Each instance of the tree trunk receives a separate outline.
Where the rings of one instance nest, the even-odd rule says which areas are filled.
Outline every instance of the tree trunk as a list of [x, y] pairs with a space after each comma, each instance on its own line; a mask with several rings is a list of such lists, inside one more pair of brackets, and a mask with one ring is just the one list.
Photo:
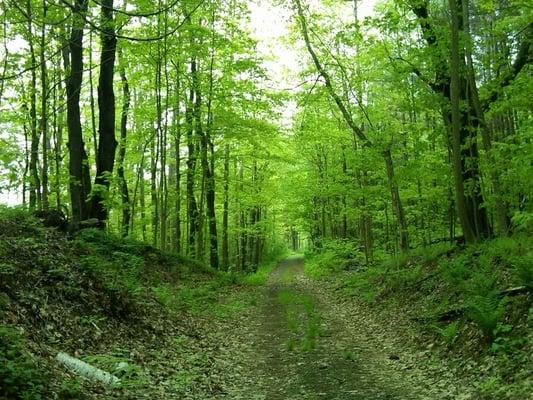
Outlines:
[[202, 151], [202, 163], [205, 177], [206, 187], [206, 204], [209, 232], [209, 244], [210, 262], [211, 268], [219, 269], [218, 239], [215, 204], [215, 188], [214, 157], [214, 145], [210, 134], [213, 121], [212, 111], [211, 107], [213, 94], [213, 80], [214, 56], [212, 53], [211, 57], [209, 83], [209, 94], [207, 104], [207, 125], [205, 130], [201, 129], [202, 126], [200, 113], [201, 109], [201, 96], [198, 79], [196, 79], [197, 91], [198, 112], [197, 119], [197, 129], [201, 139]]
[[89, 32], [89, 65], [88, 69], [89, 77], [89, 91], [91, 123], [91, 129], [94, 152], [95, 159], [98, 154], [98, 141], [97, 137], [96, 116], [94, 96], [93, 71], [93, 34], [92, 28]]
[[[122, 64], [120, 70], [120, 74], [122, 85], [123, 102], [122, 107], [120, 127], [120, 144], [117, 163], [118, 164], [117, 173], [119, 179], [122, 207], [122, 213], [121, 230], [124, 237], [128, 236], [131, 216], [131, 209], [127, 181], [125, 177], [124, 168], [127, 139], [127, 125], [129, 108], [130, 108], [131, 97], [128, 80], [127, 78], [124, 64]], [[123, 63], [126, 61], [122, 60], [120, 61]]]
[[[457, 212], [467, 243], [474, 243], [491, 235], [491, 231], [484, 200], [481, 190], [481, 177], [479, 169], [479, 159], [476, 136], [477, 126], [473, 123], [475, 112], [469, 100], [464, 50], [460, 45], [460, 37], [464, 32], [461, 0], [450, 0], [449, 5], [452, 15], [451, 31], [452, 35], [451, 58], [450, 62], [437, 55], [435, 60], [437, 67], [435, 81], [429, 84], [435, 93], [439, 93], [452, 105], [450, 110], [447, 105], [443, 105], [443, 113], [444, 121], [452, 140], [452, 165], [454, 172], [455, 190]], [[427, 1], [422, 1], [412, 5], [412, 9], [418, 19], [425, 40], [429, 48], [435, 49], [435, 54], [440, 54], [438, 38], [429, 19]], [[493, 98], [497, 98], [496, 92]]]
[[[42, 209], [46, 211], [49, 209], [48, 171], [48, 153], [49, 149], [48, 128], [48, 83], [47, 68], [45, 54], [45, 49], [46, 45], [45, 40], [46, 28], [46, 24], [43, 22], [41, 29], [40, 67], [41, 77], [41, 116], [40, 127], [42, 139]], [[46, 0], [43, 0], [42, 4], [43, 12], [43, 20], [46, 21], [47, 11], [47, 5]]]
[[173, 114], [175, 122], [175, 139], [174, 143], [175, 155], [175, 229], [174, 241], [175, 240], [174, 250], [179, 253], [181, 252], [181, 173], [180, 169], [181, 167], [181, 156], [180, 152], [181, 142], [181, 126], [180, 117], [181, 119], [180, 108], [181, 89], [180, 80], [180, 65], [178, 61], [176, 65], [176, 96], [174, 113]]
[[224, 193], [223, 208], [222, 231], [222, 266], [225, 271], [229, 268], [229, 238], [228, 231], [229, 209], [229, 161], [230, 151], [229, 146], [230, 145], [226, 144], [224, 154], [224, 174], [223, 187]]
[[88, 160], [83, 139], [80, 115], [80, 108], [79, 104], [83, 73], [83, 29], [88, 6], [88, 0], [77, 0], [73, 8], [72, 25], [69, 43], [70, 55], [70, 73], [67, 79], [66, 89], [67, 97], [67, 116], [69, 159], [69, 172], [70, 178], [69, 183], [72, 213], [72, 226], [77, 229], [80, 222], [88, 218], [89, 212], [87, 200], [91, 187]]
[[26, 6], [28, 37], [28, 42], [30, 51], [31, 73], [30, 102], [30, 107], [29, 114], [30, 118], [31, 148], [29, 170], [30, 179], [29, 180], [29, 188], [30, 192], [29, 201], [29, 210], [42, 209], [41, 198], [41, 184], [38, 170], [39, 144], [40, 139], [37, 124], [37, 113], [36, 109], [37, 95], [37, 65], [35, 51], [33, 43], [34, 39], [33, 34], [32, 18], [33, 20], [31, 1], [27, 0]]
[[385, 160], [387, 177], [391, 194], [392, 205], [397, 219], [399, 232], [399, 246], [402, 251], [407, 251], [409, 247], [407, 228], [404, 212], [400, 198], [398, 186], [395, 180], [395, 177], [392, 157], [390, 149], [387, 149], [382, 153]]
[[150, 185], [151, 207], [151, 213], [152, 243], [154, 247], [157, 247], [159, 235], [159, 206], [157, 182], [157, 172], [159, 139], [157, 127], [151, 141], [150, 158]]
[[[459, 45], [459, 38], [462, 27], [460, 18], [461, 0], [449, 0], [452, 22], [450, 73], [450, 95], [451, 109], [449, 123], [451, 122], [452, 159], [455, 179], [456, 203], [459, 218], [467, 243], [475, 243], [483, 237], [488, 236], [489, 231], [488, 220], [483, 203], [479, 179], [477, 143], [470, 130], [469, 115], [467, 111], [461, 109], [462, 100], [466, 100], [466, 81], [463, 77], [464, 67], [464, 54]], [[467, 192], [465, 182], [470, 185]]]
[[115, 100], [113, 84], [117, 39], [116, 39], [113, 15], [113, 0], [102, 0], [101, 5], [102, 20], [101, 39], [102, 44], [100, 70], [98, 90], [99, 128], [98, 153], [96, 160], [96, 172], [94, 192], [92, 193], [91, 216], [105, 222], [108, 218], [108, 207], [105, 203], [110, 184], [110, 177], [113, 172], [117, 142], [115, 136]]
[[466, 44], [465, 49], [467, 76], [469, 99], [474, 114], [471, 118], [473, 123], [479, 127], [481, 134], [483, 148], [486, 154], [490, 178], [495, 199], [496, 214], [500, 231], [502, 234], [506, 235], [510, 233], [511, 222], [509, 216], [508, 205], [501, 191], [500, 178], [497, 170], [495, 166], [495, 161], [492, 152], [492, 146], [490, 134], [490, 130], [486, 122], [483, 109], [479, 97], [472, 57], [472, 39], [470, 31], [470, 26], [468, 6], [468, 0], [462, 0], [462, 15], [465, 39]]
[[[188, 153], [187, 166], [187, 170], [186, 174], [187, 178], [187, 183], [186, 187], [187, 191], [188, 242], [188, 254], [193, 256], [196, 252], [196, 237], [198, 232], [199, 224], [198, 206], [196, 200], [194, 192], [195, 184], [195, 174], [197, 157], [196, 152], [196, 146], [194, 138], [193, 113], [194, 90], [191, 88], [186, 108], [187, 140]], [[196, 71], [196, 62], [193, 58], [191, 61], [191, 71]]]

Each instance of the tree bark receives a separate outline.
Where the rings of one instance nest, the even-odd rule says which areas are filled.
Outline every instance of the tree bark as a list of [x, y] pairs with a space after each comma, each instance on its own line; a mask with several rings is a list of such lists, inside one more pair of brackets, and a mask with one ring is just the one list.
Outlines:
[[458, 214], [463, 230], [464, 237], [468, 243], [474, 243], [479, 239], [475, 228], [472, 223], [467, 206], [464, 183], [464, 172], [462, 152], [462, 124], [467, 121], [462, 120], [461, 105], [461, 92], [465, 90], [461, 85], [461, 73], [460, 69], [461, 63], [461, 53], [459, 47], [459, 16], [456, 0], [449, 0], [452, 21], [450, 72], [450, 90], [451, 112], [451, 125], [452, 159], [455, 181], [456, 202]]
[[120, 74], [122, 85], [123, 102], [122, 106], [120, 128], [120, 144], [117, 163], [118, 164], [117, 173], [119, 180], [121, 194], [122, 210], [121, 230], [124, 237], [128, 236], [131, 216], [131, 210], [128, 186], [124, 171], [124, 167], [126, 151], [127, 137], [127, 129], [128, 115], [131, 99], [130, 91], [124, 63], [126, 61], [122, 60], [122, 64], [120, 68]]
[[[206, 186], [206, 203], [209, 233], [209, 242], [210, 266], [216, 269], [220, 268], [218, 250], [218, 239], [215, 203], [215, 174], [214, 170], [215, 166], [214, 145], [211, 136], [211, 130], [213, 122], [212, 108], [213, 90], [214, 79], [213, 75], [214, 63], [214, 53], [212, 53], [210, 65], [209, 86], [209, 91], [207, 103], [207, 125], [205, 130], [200, 129], [199, 133], [201, 137], [202, 151], [202, 162], [205, 176]], [[197, 93], [197, 101], [200, 100], [199, 111], [201, 106], [201, 95], [199, 91]], [[201, 117], [198, 123], [201, 129]], [[201, 84], [197, 81], [197, 88]], [[213, 49], [214, 47], [214, 35], [213, 37]]]
[[175, 154], [175, 229], [174, 242], [175, 240], [174, 250], [179, 253], [181, 252], [181, 170], [180, 172], [181, 164], [181, 120], [180, 105], [181, 91], [180, 64], [178, 60], [176, 64], [176, 96], [174, 112], [175, 128], [174, 150]]
[[[196, 238], [199, 228], [199, 220], [198, 207], [194, 193], [195, 183], [195, 174], [197, 158], [196, 146], [194, 138], [193, 113], [194, 90], [191, 87], [186, 107], [186, 113], [185, 117], [187, 126], [187, 145], [188, 149], [187, 170], [186, 174], [187, 178], [187, 183], [186, 187], [187, 191], [187, 206], [188, 228], [188, 254], [193, 256], [196, 252]], [[193, 57], [191, 61], [191, 72], [195, 74], [196, 68], [196, 61]]]
[[66, 82], [67, 104], [67, 116], [69, 159], [69, 172], [70, 176], [69, 183], [72, 213], [72, 223], [74, 230], [78, 228], [80, 222], [88, 218], [89, 212], [87, 201], [91, 188], [88, 160], [83, 139], [80, 115], [80, 108], [79, 104], [83, 73], [83, 31], [88, 5], [88, 0], [76, 0], [73, 8], [72, 25], [69, 43], [70, 55], [69, 66], [71, 70]]
[[41, 88], [41, 115], [40, 128], [42, 139], [42, 181], [42, 209], [46, 211], [49, 209], [48, 169], [49, 171], [48, 160], [49, 143], [48, 132], [48, 84], [47, 67], [45, 55], [45, 51], [46, 43], [45, 44], [46, 26], [45, 22], [47, 14], [47, 5], [46, 0], [42, 0], [43, 16], [43, 21], [41, 29], [40, 58]]
[[98, 93], [99, 127], [98, 153], [96, 160], [96, 174], [91, 206], [91, 216], [105, 222], [108, 218], [108, 207], [105, 203], [110, 184], [110, 177], [113, 172], [117, 142], [115, 136], [115, 98], [113, 84], [117, 41], [115, 31], [113, 13], [113, 0], [101, 0], [101, 40], [102, 44]]
[[228, 144], [226, 143], [224, 153], [224, 172], [223, 185], [224, 195], [223, 206], [222, 229], [222, 266], [226, 271], [229, 267], [229, 234], [228, 230], [229, 214], [229, 163], [230, 149]]
[[392, 156], [390, 149], [386, 149], [383, 153], [386, 165], [386, 169], [391, 195], [392, 205], [398, 222], [399, 236], [399, 245], [401, 250], [405, 251], [409, 249], [407, 226], [403, 208], [400, 198], [398, 186], [395, 180], [394, 170]]
[[33, 26], [32, 24], [33, 16], [31, 1], [27, 0], [26, 6], [28, 37], [28, 42], [30, 51], [31, 73], [30, 102], [30, 108], [29, 112], [30, 120], [31, 144], [31, 148], [29, 168], [30, 182], [29, 188], [30, 192], [29, 201], [29, 210], [42, 209], [41, 184], [38, 168], [39, 150], [39, 145], [40, 137], [37, 126], [37, 112], [36, 108], [37, 98], [37, 65], [34, 45]]

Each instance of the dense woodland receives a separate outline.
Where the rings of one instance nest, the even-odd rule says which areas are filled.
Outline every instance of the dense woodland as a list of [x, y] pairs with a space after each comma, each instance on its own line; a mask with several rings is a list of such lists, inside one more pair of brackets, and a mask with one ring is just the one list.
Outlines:
[[[268, 90], [268, 77], [247, 26], [247, 2], [241, 1], [25, 1], [2, 1], [3, 62], [0, 95], [2, 111], [2, 189], [18, 191], [29, 210], [66, 210], [75, 230], [85, 220], [98, 219], [110, 229], [210, 262], [213, 267], [250, 269], [287, 238], [296, 246], [307, 243], [318, 248], [331, 239], [357, 242], [368, 262], [378, 254], [402, 251], [437, 241], [458, 240], [474, 243], [496, 235], [506, 235], [531, 222], [531, 158], [530, 69], [533, 28], [530, 6], [520, 1], [383, 2], [375, 17], [359, 21], [356, 10], [333, 1], [309, 5], [297, 0], [284, 5], [294, 18], [290, 40], [305, 60], [296, 91]], [[298, 102], [291, 128], [280, 125], [280, 112], [288, 101]], [[339, 19], [339, 13], [354, 13], [353, 17]]]
[[[383, 0], [363, 19], [360, 0], [274, 0], [258, 4], [275, 8], [288, 19], [269, 23], [288, 27], [272, 57], [255, 31], [251, 3], [247, 0], [0, 0], [0, 200], [17, 198], [18, 206], [0, 208], [0, 396], [9, 399], [183, 398], [188, 399], [287, 398], [525, 399], [531, 392], [531, 291], [533, 287], [533, 117], [532, 113], [533, 7], [527, 0]], [[78, 361], [66, 352], [102, 369], [79, 381]], [[272, 68], [291, 56], [292, 71]], [[122, 387], [107, 384], [121, 379]]]

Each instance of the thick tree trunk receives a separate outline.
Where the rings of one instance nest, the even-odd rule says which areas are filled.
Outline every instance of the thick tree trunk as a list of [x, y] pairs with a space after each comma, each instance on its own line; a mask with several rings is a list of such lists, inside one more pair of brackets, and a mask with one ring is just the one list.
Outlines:
[[89, 0], [77, 0], [74, 5], [72, 26], [69, 43], [70, 55], [70, 74], [67, 79], [66, 89], [67, 97], [67, 116], [69, 159], [69, 172], [70, 178], [69, 183], [72, 213], [72, 224], [76, 230], [80, 222], [88, 218], [89, 212], [87, 201], [91, 188], [88, 160], [83, 139], [80, 115], [80, 108], [79, 104], [83, 72], [83, 29]]
[[105, 203], [110, 184], [110, 176], [113, 172], [117, 142], [115, 136], [115, 98], [113, 84], [117, 41], [115, 31], [113, 16], [113, 0], [102, 0], [101, 4], [102, 22], [101, 38], [102, 46], [98, 92], [99, 126], [98, 152], [96, 162], [96, 172], [94, 192], [92, 193], [91, 216], [105, 222], [108, 218], [108, 207]]
[[[469, 111], [461, 108], [462, 101], [467, 100], [466, 83], [464, 77], [464, 52], [460, 49], [459, 42], [460, 31], [462, 31], [462, 25], [460, 17], [461, 9], [461, 0], [449, 0], [452, 22], [450, 73], [450, 88], [449, 97], [451, 104], [450, 118], [446, 118], [450, 127], [452, 148], [452, 158], [455, 181], [456, 203], [459, 218], [467, 243], [474, 243], [490, 234], [490, 230], [483, 197], [481, 193], [479, 170], [479, 159], [475, 134], [472, 132]], [[465, 184], [470, 185], [466, 189]]]

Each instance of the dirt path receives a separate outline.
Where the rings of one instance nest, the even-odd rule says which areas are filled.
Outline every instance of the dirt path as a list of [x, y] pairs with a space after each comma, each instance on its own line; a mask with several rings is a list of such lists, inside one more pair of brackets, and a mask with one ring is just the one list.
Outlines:
[[280, 262], [265, 288], [259, 288], [255, 294], [257, 306], [229, 322], [219, 357], [219, 367], [232, 377], [220, 398], [231, 399], [305, 400], [324, 399], [439, 399], [454, 398], [450, 389], [437, 390], [432, 382], [398, 357], [393, 344], [379, 332], [379, 326], [334, 300], [320, 282], [307, 279], [302, 272], [303, 260], [294, 258]]

